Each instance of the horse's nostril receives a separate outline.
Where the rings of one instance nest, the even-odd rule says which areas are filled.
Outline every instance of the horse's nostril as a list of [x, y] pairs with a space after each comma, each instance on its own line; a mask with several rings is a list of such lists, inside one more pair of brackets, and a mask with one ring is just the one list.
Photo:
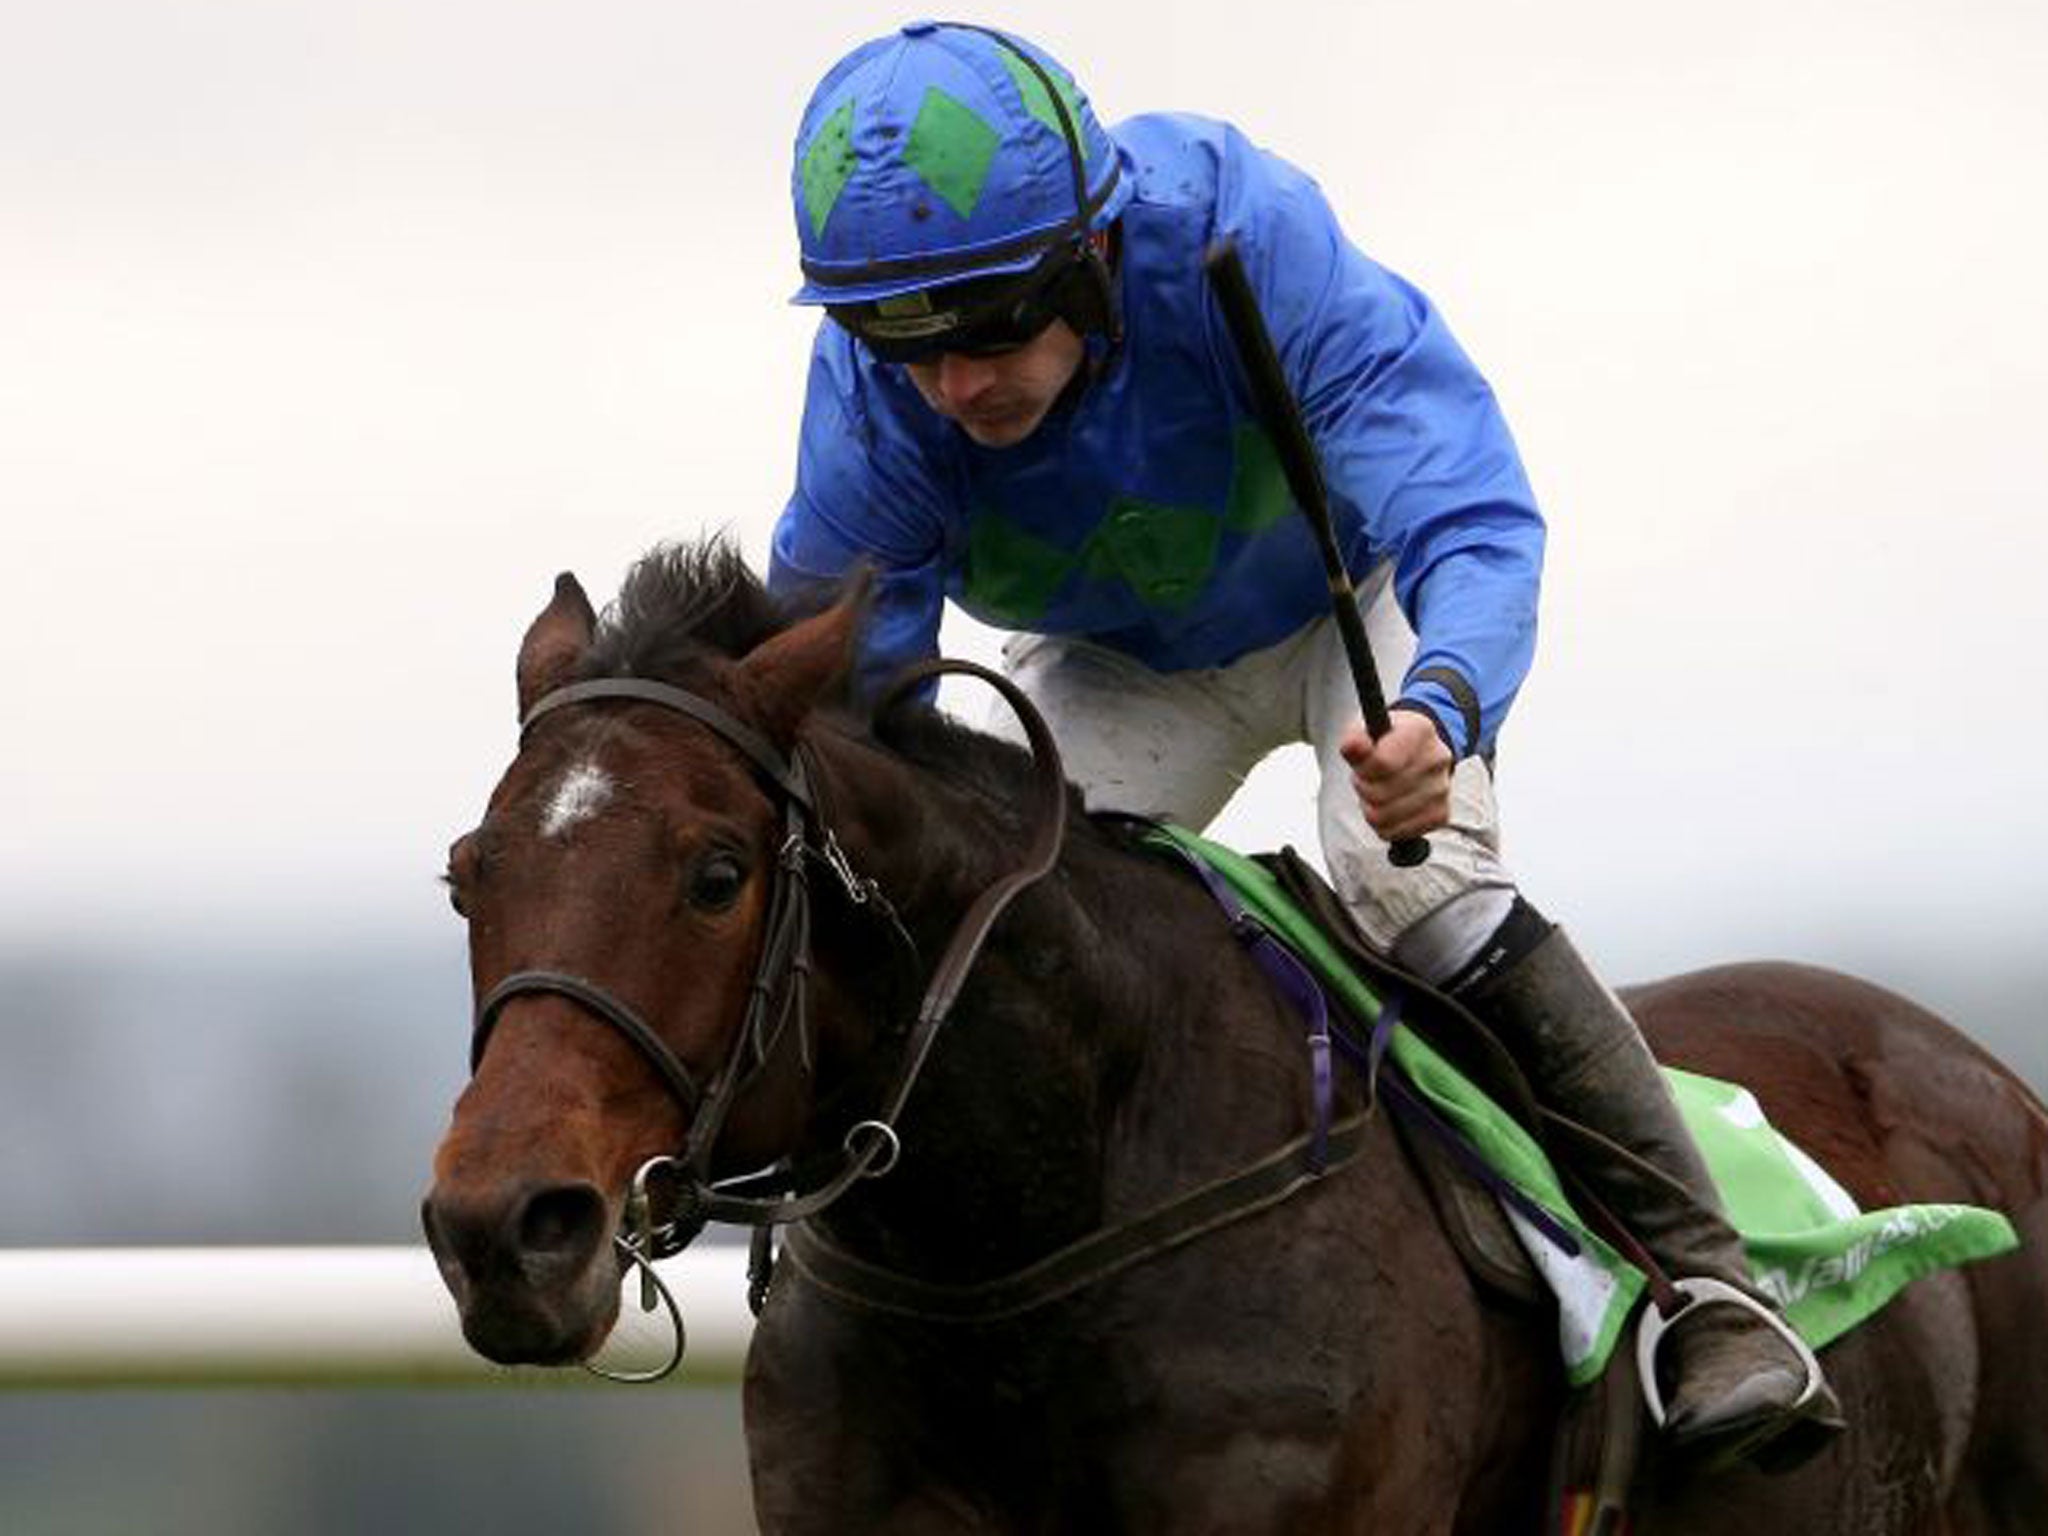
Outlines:
[[596, 1249], [603, 1235], [606, 1218], [605, 1202], [596, 1189], [583, 1183], [542, 1190], [529, 1199], [519, 1219], [518, 1237], [521, 1250], [532, 1257], [581, 1257]]

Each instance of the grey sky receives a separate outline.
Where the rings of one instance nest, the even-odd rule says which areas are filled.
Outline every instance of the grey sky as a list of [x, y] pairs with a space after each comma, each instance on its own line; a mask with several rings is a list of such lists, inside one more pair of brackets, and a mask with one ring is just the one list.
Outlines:
[[[475, 813], [512, 745], [511, 653], [556, 570], [573, 567], [600, 597], [646, 545], [725, 526], [758, 558], [788, 483], [809, 317], [784, 305], [795, 282], [787, 146], [810, 85], [836, 55], [910, 13], [874, 4], [198, 3], [12, 5], [0, 25], [0, 485], [9, 688], [0, 781], [0, 941], [114, 933], [299, 939], [440, 931], [440, 852]], [[1509, 849], [1530, 891], [1634, 972], [1738, 954], [1983, 953], [2032, 941], [2048, 886], [2038, 764], [2048, 739], [2036, 599], [2048, 545], [2048, 211], [2048, 13], [2035, 3], [1738, 0], [1708, 12], [1596, 0], [1477, 6], [1056, 3], [981, 14], [1053, 48], [1110, 118], [1167, 106], [1222, 114], [1315, 172], [1363, 246], [1430, 292], [1501, 394], [1554, 527], [1540, 658], [1504, 741]], [[1247, 846], [1310, 837], [1302, 763], [1263, 771], [1226, 825]], [[989, 637], [957, 626], [949, 642], [985, 656]]]

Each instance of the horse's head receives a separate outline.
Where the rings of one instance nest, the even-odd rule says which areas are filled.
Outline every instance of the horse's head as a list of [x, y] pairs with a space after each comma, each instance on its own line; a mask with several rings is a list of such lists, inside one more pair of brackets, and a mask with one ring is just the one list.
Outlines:
[[[732, 552], [717, 545], [655, 554], [636, 569], [603, 625], [569, 575], [527, 632], [516, 663], [522, 739], [479, 824], [452, 845], [446, 874], [455, 908], [468, 920], [472, 976], [479, 1007], [474, 1076], [456, 1104], [423, 1211], [427, 1234], [474, 1348], [500, 1362], [566, 1363], [594, 1353], [617, 1316], [620, 1260], [613, 1241], [636, 1168], [685, 1146], [714, 1105], [716, 1148], [701, 1133], [705, 1163], [752, 1166], [788, 1148], [808, 1107], [796, 1032], [750, 1007], [790, 825], [789, 788], [775, 776], [814, 705], [841, 685], [850, 661], [858, 597], [798, 624], [783, 626]], [[662, 687], [705, 708], [695, 713], [660, 699]]]

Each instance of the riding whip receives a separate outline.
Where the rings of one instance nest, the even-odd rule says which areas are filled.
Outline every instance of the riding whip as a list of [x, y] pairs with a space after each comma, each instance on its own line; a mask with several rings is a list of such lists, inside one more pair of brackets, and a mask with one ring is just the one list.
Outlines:
[[[1254, 407], [1275, 447], [1293, 497], [1313, 528], [1326, 571], [1333, 609], [1370, 737], [1376, 741], [1392, 728], [1351, 579], [1338, 548], [1319, 461], [1233, 242], [1225, 238], [1211, 245], [1204, 258], [1205, 271], [1215, 291], [1251, 391]], [[1423, 837], [1406, 837], [1391, 842], [1387, 856], [1396, 867], [1418, 866], [1429, 857], [1429, 844]]]

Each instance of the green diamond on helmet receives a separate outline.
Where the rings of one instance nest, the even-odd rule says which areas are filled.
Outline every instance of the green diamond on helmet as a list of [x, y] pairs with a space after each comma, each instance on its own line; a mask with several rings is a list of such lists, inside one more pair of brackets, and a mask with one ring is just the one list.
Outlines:
[[905, 145], [904, 160], [962, 219], [970, 216], [984, 188], [989, 167], [999, 146], [999, 134], [979, 114], [936, 86], [928, 88]]
[[836, 202], [856, 167], [856, 158], [851, 142], [851, 127], [855, 104], [850, 97], [820, 126], [802, 160], [801, 174], [805, 206], [811, 220], [814, 236], [820, 236]]
[[[1051, 98], [1040, 78], [1024, 61], [1007, 48], [1001, 51], [1001, 58], [1017, 87], [1026, 110], [1064, 141], [1066, 134]], [[1055, 83], [1067, 108], [1075, 138], [1080, 144], [1084, 160], [1087, 152], [1082, 119], [1081, 99], [1074, 82], [1055, 66], [1047, 65], [1046, 73]]]

